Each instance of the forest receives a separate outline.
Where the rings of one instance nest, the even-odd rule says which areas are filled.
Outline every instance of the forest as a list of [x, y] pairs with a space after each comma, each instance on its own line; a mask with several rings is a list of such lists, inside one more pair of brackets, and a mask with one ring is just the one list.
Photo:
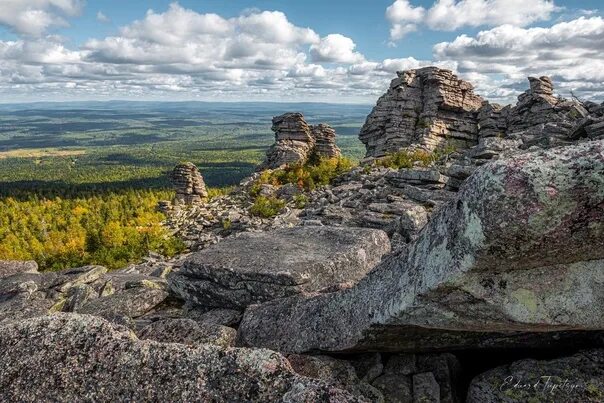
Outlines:
[[346, 156], [354, 160], [362, 156], [362, 146], [355, 137], [370, 107], [358, 105], [243, 103], [245, 104], [118, 102], [0, 105], [0, 259], [35, 260], [43, 270], [51, 270], [94, 264], [117, 268], [136, 262], [152, 251], [169, 256], [182, 251], [183, 244], [160, 225], [166, 217], [156, 210], [157, 201], [173, 198], [167, 173], [178, 163], [185, 160], [194, 162], [200, 169], [208, 185], [217, 188], [233, 185], [252, 172], [261, 161], [267, 148], [275, 139], [270, 129], [271, 117], [288, 111], [302, 111], [311, 123], [326, 122], [337, 128], [338, 144]]
[[111, 268], [118, 268], [139, 260], [150, 251], [155, 251], [166, 256], [171, 256], [183, 250], [183, 244], [168, 233], [161, 223], [164, 218], [162, 214], [156, 211], [157, 201], [172, 197], [171, 191], [145, 190], [126, 190], [97, 195], [82, 196], [73, 198], [55, 197], [51, 198], [39, 197], [33, 193], [28, 199], [8, 197], [0, 198], [0, 259], [35, 260], [42, 269], [57, 269], [80, 266], [88, 264], [99, 264]]

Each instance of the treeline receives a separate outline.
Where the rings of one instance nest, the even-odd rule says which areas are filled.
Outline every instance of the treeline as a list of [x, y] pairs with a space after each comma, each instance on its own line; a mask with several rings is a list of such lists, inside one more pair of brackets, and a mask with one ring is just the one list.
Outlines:
[[97, 194], [87, 194], [76, 197], [72, 195], [66, 196], [42, 197], [37, 194], [14, 191], [15, 195], [0, 197], [0, 259], [35, 260], [42, 269], [53, 270], [90, 264], [98, 264], [113, 268], [118, 268], [139, 260], [150, 251], [155, 251], [168, 256], [178, 253], [184, 248], [182, 242], [172, 236], [160, 224], [165, 218], [156, 208], [158, 200], [172, 199], [172, 192], [160, 190], [127, 190]]

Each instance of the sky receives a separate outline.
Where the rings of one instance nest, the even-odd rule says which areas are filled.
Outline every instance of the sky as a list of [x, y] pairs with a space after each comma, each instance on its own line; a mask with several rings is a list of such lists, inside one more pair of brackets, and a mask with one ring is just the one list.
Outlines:
[[386, 89], [398, 71], [434, 65], [449, 69], [473, 83], [477, 93], [492, 101], [513, 104], [517, 95], [528, 87], [527, 76], [551, 75], [559, 95], [604, 101], [604, 2], [597, 0], [185, 0], [0, 0], [0, 102], [66, 101], [126, 99], [136, 100], [265, 101], [290, 102], [309, 101], [373, 104]]

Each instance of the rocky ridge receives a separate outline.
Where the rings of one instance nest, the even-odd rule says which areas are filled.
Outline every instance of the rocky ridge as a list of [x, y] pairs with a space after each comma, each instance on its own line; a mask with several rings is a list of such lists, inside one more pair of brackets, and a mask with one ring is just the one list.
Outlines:
[[514, 338], [521, 333], [522, 344], [531, 333], [561, 332], [565, 330], [604, 330], [604, 322], [600, 310], [604, 305], [604, 295], [600, 292], [604, 279], [604, 217], [604, 140], [545, 151], [522, 154], [486, 165], [469, 178], [456, 197], [436, 212], [416, 239], [400, 252], [387, 257], [354, 287], [325, 295], [297, 296], [250, 307], [245, 313], [239, 332], [240, 340], [245, 345], [260, 346], [288, 352], [369, 350], [406, 351], [491, 347], [506, 347], [516, 344]]
[[[428, 68], [400, 73], [367, 120], [360, 137], [367, 145], [368, 157], [365, 164], [337, 178], [332, 184], [307, 193], [293, 185], [260, 187], [260, 195], [284, 199], [287, 204], [275, 218], [260, 218], [249, 213], [260, 172], [245, 180], [230, 194], [171, 208], [166, 224], [187, 242], [192, 252], [167, 261], [156, 255], [137, 265], [111, 272], [98, 265], [40, 274], [32, 263], [0, 262], [0, 399], [104, 400], [97, 393], [99, 384], [112, 399], [163, 400], [330, 402], [358, 401], [391, 402], [527, 401], [554, 396], [558, 401], [601, 401], [604, 335], [602, 319], [604, 251], [604, 105], [558, 98], [548, 77], [529, 78], [530, 87], [513, 107], [490, 104], [475, 94], [471, 86], [444, 69]], [[288, 113], [274, 120], [278, 144], [281, 131], [284, 155], [308, 157], [313, 147], [330, 156], [335, 144], [332, 131], [310, 126]], [[500, 389], [508, 375], [534, 385], [547, 371], [558, 394]], [[420, 150], [438, 158], [412, 160], [403, 167], [382, 167], [381, 155]], [[202, 196], [196, 180], [185, 179], [180, 194]], [[516, 361], [540, 352], [542, 358]], [[468, 359], [479, 348], [479, 359]]]

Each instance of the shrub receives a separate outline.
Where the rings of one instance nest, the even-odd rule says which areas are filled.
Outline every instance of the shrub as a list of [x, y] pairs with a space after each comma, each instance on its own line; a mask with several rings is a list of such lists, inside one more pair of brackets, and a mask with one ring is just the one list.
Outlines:
[[295, 184], [301, 189], [308, 190], [312, 190], [319, 186], [328, 185], [338, 176], [351, 170], [355, 165], [350, 159], [342, 157], [337, 158], [319, 158], [316, 163], [298, 164], [286, 167], [286, 168], [263, 172], [250, 189], [250, 194], [254, 197], [258, 195], [262, 184], [270, 184], [274, 186], [281, 186], [287, 184]]
[[256, 180], [251, 186], [249, 192], [252, 197], [258, 196], [264, 184], [278, 185], [278, 184], [274, 176], [275, 171], [264, 170], [259, 176]]
[[411, 168], [417, 164], [424, 167], [430, 166], [439, 159], [439, 154], [423, 150], [402, 150], [395, 153], [387, 155], [376, 162], [377, 165], [385, 167], [397, 169], [404, 168]]
[[303, 209], [306, 205], [308, 202], [308, 198], [306, 195], [302, 194], [298, 194], [293, 197], [294, 204], [296, 208], [301, 209]]
[[439, 148], [433, 152], [435, 161], [446, 160], [448, 159], [450, 155], [457, 151], [457, 149], [452, 145], [448, 143], [446, 143], [444, 147]]
[[250, 209], [250, 213], [256, 216], [267, 218], [273, 217], [279, 214], [281, 210], [285, 207], [286, 203], [284, 200], [273, 197], [258, 196], [253, 204]]
[[208, 193], [208, 199], [211, 200], [216, 197], [225, 196], [229, 194], [233, 191], [234, 187], [235, 186], [225, 186], [227, 187], [213, 188], [209, 188], [207, 189]]
[[328, 185], [337, 177], [349, 171], [354, 167], [354, 163], [350, 160], [346, 158], [333, 158], [331, 159], [321, 159], [318, 164], [309, 167], [310, 175], [316, 185]]

